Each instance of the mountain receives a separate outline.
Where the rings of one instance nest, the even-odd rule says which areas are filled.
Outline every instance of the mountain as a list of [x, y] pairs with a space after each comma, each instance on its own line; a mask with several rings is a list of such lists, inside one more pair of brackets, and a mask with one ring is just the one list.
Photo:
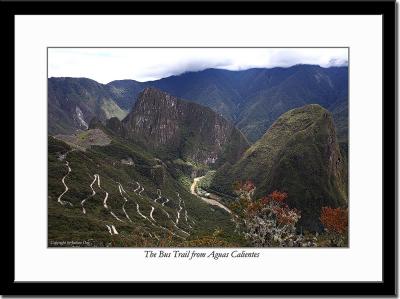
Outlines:
[[253, 142], [262, 136], [271, 124], [283, 113], [291, 109], [309, 104], [318, 104], [332, 112], [336, 112], [333, 119], [338, 122], [340, 138], [347, 141], [347, 131], [348, 109], [346, 105], [348, 98], [348, 67], [335, 67], [325, 68], [315, 65], [297, 65], [286, 68], [278, 67], [269, 69], [263, 68], [258, 68], [240, 71], [232, 71], [217, 69], [208, 69], [196, 72], [190, 72], [153, 81], [141, 83], [128, 80], [111, 82], [107, 85], [117, 88], [121, 94], [130, 95], [123, 97], [123, 107], [126, 108], [134, 104], [137, 98], [137, 94], [146, 87], [152, 86], [174, 95], [206, 106], [221, 114], [228, 120], [232, 122]]
[[133, 107], [138, 95], [148, 84], [140, 82], [133, 80], [118, 80], [110, 82], [106, 85], [109, 91], [113, 96], [114, 100], [120, 108], [129, 111]]
[[91, 119], [95, 117], [104, 121], [112, 117], [117, 117], [121, 119], [128, 113], [119, 107], [114, 100], [114, 94], [110, 92], [108, 87], [93, 80], [84, 78], [48, 78], [48, 132], [53, 135], [58, 134], [69, 134], [74, 132], [79, 129], [87, 129]]
[[[113, 81], [105, 85], [86, 78], [50, 78], [48, 82], [49, 112], [48, 169], [48, 232], [49, 246], [72, 246], [64, 240], [74, 240], [88, 246], [174, 247], [249, 246], [248, 240], [237, 230], [230, 210], [222, 205], [234, 201], [233, 183], [251, 179], [256, 185], [255, 197], [260, 198], [276, 190], [288, 193], [288, 205], [301, 211], [301, 218], [297, 226], [299, 231], [323, 232], [319, 218], [322, 207], [347, 207], [347, 151], [348, 104], [347, 97], [347, 68], [322, 68], [314, 66], [297, 66], [291, 68], [257, 69], [236, 72], [213, 70], [184, 74], [156, 81], [143, 83], [130, 80]], [[252, 145], [237, 126], [255, 141]], [[180, 94], [191, 99], [185, 100], [175, 94]]]
[[150, 85], [167, 92], [175, 96], [187, 99], [208, 107], [221, 114], [228, 120], [235, 122], [237, 117], [238, 105], [243, 99], [237, 84], [238, 84], [237, 72], [233, 72], [224, 70], [209, 69], [197, 72], [190, 72], [175, 76], [164, 78], [156, 81], [148, 82]]
[[[257, 140], [281, 114], [291, 109], [309, 104], [318, 104], [327, 109], [336, 109], [334, 103], [337, 105], [347, 101], [347, 67], [337, 68], [323, 68], [318, 66], [308, 65], [298, 65], [285, 70], [279, 69], [272, 69], [263, 73], [262, 77], [264, 81], [272, 80], [277, 77], [281, 78], [268, 88], [261, 88], [250, 93], [246, 98], [245, 103], [241, 108], [241, 113], [236, 124], [251, 141]], [[342, 115], [346, 116], [347, 110], [343, 110], [338, 116], [338, 120]], [[347, 122], [341, 123], [347, 126]], [[343, 138], [347, 139], [347, 134]]]
[[340, 143], [344, 145], [348, 143], [348, 120], [349, 122], [348, 113], [349, 113], [348, 108], [348, 103], [347, 98], [345, 99], [340, 99], [336, 102], [331, 105], [329, 111], [331, 111], [334, 119], [335, 124], [337, 131], [337, 136]]
[[[184, 247], [199, 246], [245, 246], [244, 239], [233, 232], [235, 228], [230, 216], [224, 209], [214, 208], [190, 193], [189, 186], [181, 183], [185, 178], [174, 163], [164, 163], [145, 148], [117, 136], [98, 121], [90, 122], [90, 129], [67, 136], [48, 137], [48, 246], [53, 247], [63, 246], [120, 247]], [[212, 235], [216, 230], [219, 235]]]
[[288, 202], [289, 206], [299, 209], [302, 214], [299, 226], [312, 231], [321, 231], [322, 227], [319, 219], [320, 211], [323, 206], [335, 207], [347, 205], [347, 159], [343, 156], [338, 143], [332, 114], [319, 105], [314, 104], [291, 110], [280, 116], [268, 130], [261, 139], [252, 145], [238, 162], [232, 165], [227, 163], [217, 171], [209, 189], [222, 193], [232, 194], [232, 188], [235, 181], [252, 180], [257, 187], [255, 195], [258, 199], [276, 190], [289, 193]]
[[244, 135], [229, 122], [209, 108], [177, 98], [154, 88], [146, 88], [139, 96], [131, 112], [121, 122], [115, 118], [109, 120], [107, 124], [108, 128], [126, 139], [145, 145], [157, 153], [160, 157], [169, 159], [174, 158], [215, 167], [226, 162], [235, 163], [249, 145]]
[[[107, 111], [106, 115], [115, 116], [121, 119], [134, 105], [139, 95], [145, 88], [152, 87], [162, 90], [176, 97], [182, 98], [208, 107], [221, 114], [243, 132], [250, 142], [254, 142], [260, 138], [274, 121], [283, 113], [291, 109], [309, 104], [318, 104], [334, 113], [334, 120], [338, 128], [338, 136], [341, 141], [347, 142], [348, 134], [348, 67], [335, 67], [325, 68], [315, 65], [298, 65], [286, 68], [278, 67], [269, 69], [263, 68], [257, 68], [240, 71], [232, 71], [217, 69], [208, 69], [196, 72], [190, 72], [153, 81], [145, 82], [140, 82], [132, 80], [119, 80], [103, 85], [87, 79], [79, 78], [49, 78], [49, 106], [55, 104], [49, 112], [49, 127], [52, 133], [64, 133], [82, 127], [77, 106], [83, 113], [86, 124], [93, 114], [104, 121], [103, 110]], [[66, 105], [66, 101], [81, 97], [90, 103], [88, 108], [77, 105]], [[57, 85], [57, 93], [50, 92], [51, 85]]]

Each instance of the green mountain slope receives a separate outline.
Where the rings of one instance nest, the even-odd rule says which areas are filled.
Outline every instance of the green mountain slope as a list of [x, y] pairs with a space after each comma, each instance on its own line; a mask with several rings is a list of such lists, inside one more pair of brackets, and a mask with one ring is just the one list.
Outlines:
[[113, 96], [114, 101], [116, 102], [118, 106], [127, 111], [130, 111], [136, 101], [138, 95], [148, 84], [140, 82], [133, 80], [116, 80], [111, 82], [106, 85], [109, 91]]
[[[141, 92], [148, 87], [153, 87], [166, 92], [176, 97], [183, 98], [210, 108], [234, 124], [243, 132], [250, 142], [254, 142], [260, 138], [274, 121], [283, 113], [291, 109], [309, 104], [318, 104], [334, 113], [334, 119], [341, 140], [347, 141], [348, 113], [347, 103], [348, 99], [348, 67], [336, 67], [324, 68], [314, 65], [298, 65], [286, 68], [279, 67], [270, 69], [258, 68], [239, 71], [232, 71], [217, 69], [208, 69], [196, 72], [190, 72], [153, 81], [145, 82], [139, 82], [132, 80], [117, 80], [104, 85], [97, 83], [96, 88], [90, 88], [95, 83], [88, 84], [87, 79], [81, 78], [49, 78], [49, 106], [56, 104], [49, 112], [49, 126], [54, 134], [63, 133], [67, 130], [79, 128], [73, 120], [75, 112], [75, 106], [65, 104], [76, 95], [85, 99], [92, 98], [99, 99], [99, 89], [104, 97], [110, 100], [125, 113], [131, 110]], [[87, 123], [94, 115], [100, 119], [105, 120], [104, 114], [93, 109], [93, 104], [86, 108], [78, 105], [82, 111]], [[111, 107], [108, 100], [104, 109], [112, 111], [106, 118], [113, 116], [122, 119], [120, 111], [115, 107]], [[63, 91], [55, 93], [50, 91], [52, 84]], [[72, 80], [76, 81], [73, 85]]]
[[69, 134], [81, 129], [87, 129], [89, 123], [92, 118], [96, 117], [104, 121], [112, 117], [117, 117], [121, 119], [126, 116], [127, 112], [119, 107], [114, 100], [114, 95], [108, 91], [108, 87], [93, 80], [82, 78], [48, 78], [48, 130], [49, 134]]
[[[274, 121], [282, 114], [291, 109], [309, 104], [318, 104], [327, 109], [334, 103], [344, 100], [343, 95], [347, 93], [347, 85], [341, 82], [347, 81], [347, 68], [335, 68], [341, 70], [331, 75], [331, 68], [326, 69], [318, 66], [308, 65], [299, 65], [290, 68], [291, 72], [288, 76], [282, 78], [280, 82], [268, 88], [262, 88], [248, 95], [244, 104], [241, 108], [241, 113], [239, 117], [237, 125], [250, 140], [254, 141], [261, 137]], [[272, 71], [268, 75], [272, 77], [277, 75]]]
[[319, 105], [308, 105], [301, 108], [293, 109], [283, 114], [268, 130], [263, 137], [249, 148], [238, 162], [232, 165], [227, 163], [217, 171], [209, 189], [223, 193], [232, 194], [233, 182], [243, 180], [252, 180], [257, 187], [256, 196], [261, 197], [275, 190], [283, 191], [289, 194], [288, 204], [302, 211], [302, 216], [299, 225], [307, 230], [320, 231], [321, 227], [319, 217], [321, 207], [326, 206], [334, 207], [345, 206], [347, 202], [347, 159], [342, 154], [336, 137], [336, 133], [332, 115]]
[[[234, 227], [229, 214], [221, 209], [212, 207], [191, 194], [188, 187], [180, 182], [184, 174], [175, 168], [175, 164], [163, 162], [141, 147], [126, 141], [114, 135], [98, 123], [95, 129], [92, 123], [88, 133], [74, 139], [89, 138], [75, 146], [73, 138], [69, 139], [70, 145], [53, 137], [48, 137], [48, 234], [49, 246], [75, 246], [92, 246], [142, 247], [163, 246], [191, 246], [198, 243], [204, 236], [212, 236], [216, 230], [223, 231], [214, 240], [216, 244], [223, 244], [228, 247], [243, 244], [243, 240], [234, 233]], [[108, 145], [104, 141], [104, 134], [90, 133], [94, 130], [102, 130], [107, 135]], [[88, 143], [101, 144], [92, 138], [101, 135], [102, 145], [88, 145]]]
[[[339, 104], [342, 100], [347, 102], [348, 92], [348, 67], [335, 67], [325, 68], [315, 65], [296, 65], [288, 68], [275, 67], [270, 69], [261, 68], [238, 71], [231, 71], [215, 69], [208, 69], [203, 71], [186, 73], [178, 76], [174, 76], [147, 83], [173, 95], [187, 99], [209, 107], [220, 113], [227, 119], [233, 122], [246, 136], [252, 143], [260, 138], [274, 121], [283, 113], [291, 109], [309, 104], [318, 104], [331, 111], [335, 108], [334, 103]], [[348, 113], [344, 110], [341, 117], [346, 118]], [[344, 121], [343, 126], [348, 124]]]
[[348, 119], [349, 121], [348, 112], [348, 104], [347, 97], [345, 100], [341, 99], [331, 105], [329, 109], [332, 113], [337, 131], [337, 135], [338, 139], [341, 143], [348, 143]]

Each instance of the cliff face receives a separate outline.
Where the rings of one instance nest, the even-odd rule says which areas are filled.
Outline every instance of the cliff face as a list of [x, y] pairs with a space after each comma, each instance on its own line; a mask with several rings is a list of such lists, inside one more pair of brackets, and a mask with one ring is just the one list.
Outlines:
[[70, 134], [79, 129], [84, 130], [88, 129], [90, 120], [95, 117], [102, 121], [112, 117], [117, 117], [121, 119], [125, 117], [127, 112], [123, 110], [116, 104], [112, 98], [113, 96], [105, 86], [93, 80], [82, 78], [48, 78], [48, 132], [53, 135], [60, 134]]
[[234, 166], [225, 166], [218, 171], [211, 186], [218, 191], [227, 193], [231, 192], [233, 182], [240, 180], [253, 180], [257, 186], [256, 197], [261, 197], [275, 190], [283, 191], [288, 193], [288, 205], [301, 210], [302, 216], [299, 225], [305, 229], [318, 231], [322, 228], [319, 219], [320, 211], [323, 206], [337, 207], [346, 205], [347, 199], [347, 165], [340, 151], [336, 136], [335, 128], [331, 114], [319, 105], [310, 105], [291, 110], [281, 116], [270, 128], [261, 139], [248, 149], [240, 160]]
[[[220, 115], [206, 107], [179, 99], [159, 90], [152, 88], [146, 88], [139, 96], [131, 112], [122, 122], [123, 132], [123, 137], [133, 140], [138, 139], [153, 149], [170, 153], [182, 159], [210, 165], [219, 165], [227, 161], [234, 163], [248, 147], [248, 142], [242, 133]], [[113, 123], [113, 128], [117, 128], [119, 124]]]

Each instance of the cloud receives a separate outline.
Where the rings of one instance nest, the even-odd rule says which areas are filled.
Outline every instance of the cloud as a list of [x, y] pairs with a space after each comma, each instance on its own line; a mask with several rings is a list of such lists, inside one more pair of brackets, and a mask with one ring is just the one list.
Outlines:
[[251, 68], [257, 68], [287, 67], [297, 64], [315, 64], [324, 67], [348, 65], [348, 53], [347, 48], [48, 48], [48, 71], [49, 77], [87, 77], [102, 83], [107, 83], [114, 80], [127, 79], [133, 79], [139, 81], [146, 81], [155, 80], [173, 75], [178, 75], [185, 72], [198, 71], [210, 68], [215, 68], [231, 70], [243, 70]]

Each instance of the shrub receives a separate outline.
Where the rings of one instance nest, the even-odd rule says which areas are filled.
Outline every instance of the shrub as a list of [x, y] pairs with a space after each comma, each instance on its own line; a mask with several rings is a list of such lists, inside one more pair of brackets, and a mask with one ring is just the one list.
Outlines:
[[260, 247], [295, 247], [316, 246], [316, 238], [312, 236], [306, 237], [296, 234], [296, 225], [301, 216], [300, 211], [290, 208], [285, 202], [289, 194], [277, 190], [262, 198], [257, 200], [252, 199], [253, 193], [255, 189], [255, 185], [250, 181], [235, 183], [235, 190], [239, 197], [238, 200], [230, 207], [236, 216], [234, 218], [237, 225], [237, 229], [243, 233], [246, 239], [248, 239], [253, 246]]
[[346, 240], [348, 232], [348, 209], [340, 208], [322, 207], [321, 212], [320, 219], [330, 240], [332, 245], [337, 246], [343, 246]]

